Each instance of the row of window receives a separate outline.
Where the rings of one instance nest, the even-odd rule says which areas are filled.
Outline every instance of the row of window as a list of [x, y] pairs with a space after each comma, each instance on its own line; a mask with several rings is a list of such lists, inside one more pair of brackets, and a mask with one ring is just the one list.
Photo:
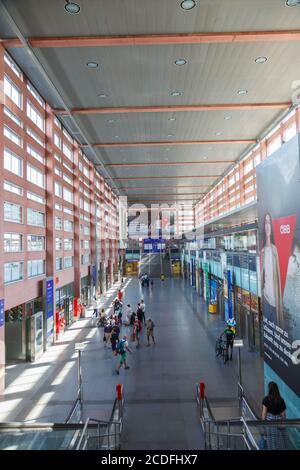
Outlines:
[[[10, 150], [6, 148], [4, 150], [4, 169], [8, 170], [18, 176], [23, 177], [23, 159]], [[44, 189], [45, 187], [45, 174], [29, 163], [27, 163], [27, 181], [28, 181]]]
[[[13, 262], [9, 263], [4, 263], [4, 283], [6, 284], [24, 279], [24, 262]], [[45, 274], [45, 260], [32, 260], [27, 262], [27, 272], [28, 278], [39, 276]]]
[[[9, 202], [4, 202], [4, 220], [8, 222], [23, 223], [23, 206]], [[27, 210], [27, 224], [40, 227], [45, 227], [45, 213], [29, 208]]]
[[73, 267], [73, 257], [71, 256], [67, 256], [63, 258], [61, 257], [56, 257], [55, 260], [55, 270], [58, 271], [62, 270], [63, 268], [66, 269]]
[[63, 230], [67, 232], [73, 232], [73, 222], [69, 220], [62, 220], [62, 218], [55, 216], [55, 229], [58, 230]]
[[[4, 252], [23, 252], [23, 235], [16, 233], [4, 233]], [[41, 251], [45, 250], [45, 237], [40, 235], [27, 235], [27, 245], [28, 251]]]
[[62, 198], [66, 201], [70, 203], [73, 203], [73, 192], [68, 189], [67, 188], [62, 186], [61, 184], [56, 181], [55, 180], [54, 186], [54, 190], [55, 196]]

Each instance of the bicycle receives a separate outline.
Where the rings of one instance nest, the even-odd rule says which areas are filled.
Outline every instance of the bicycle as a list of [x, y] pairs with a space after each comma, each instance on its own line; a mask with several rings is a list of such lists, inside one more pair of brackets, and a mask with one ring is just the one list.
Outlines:
[[224, 365], [228, 360], [228, 352], [227, 341], [225, 341], [221, 338], [218, 338], [216, 341], [215, 347], [216, 357], [222, 356]]

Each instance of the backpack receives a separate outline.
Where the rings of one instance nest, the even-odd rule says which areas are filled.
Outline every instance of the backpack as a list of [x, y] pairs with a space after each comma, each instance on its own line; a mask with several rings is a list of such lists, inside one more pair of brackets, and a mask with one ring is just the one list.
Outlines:
[[120, 340], [117, 345], [116, 348], [117, 355], [118, 354], [123, 354], [125, 351], [125, 340]]

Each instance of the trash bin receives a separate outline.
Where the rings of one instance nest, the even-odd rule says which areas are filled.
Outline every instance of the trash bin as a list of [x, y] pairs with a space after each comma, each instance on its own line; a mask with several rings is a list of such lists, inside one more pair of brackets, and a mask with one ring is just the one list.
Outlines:
[[208, 306], [208, 312], [211, 313], [215, 314], [218, 313], [217, 304], [216, 302], [210, 302]]

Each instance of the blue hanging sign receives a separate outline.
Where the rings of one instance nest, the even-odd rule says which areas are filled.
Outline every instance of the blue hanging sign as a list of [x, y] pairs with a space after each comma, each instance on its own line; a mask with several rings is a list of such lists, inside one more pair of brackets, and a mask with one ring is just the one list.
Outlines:
[[0, 326], [1, 328], [4, 324], [4, 311], [5, 313], [4, 306], [4, 299], [0, 299]]

